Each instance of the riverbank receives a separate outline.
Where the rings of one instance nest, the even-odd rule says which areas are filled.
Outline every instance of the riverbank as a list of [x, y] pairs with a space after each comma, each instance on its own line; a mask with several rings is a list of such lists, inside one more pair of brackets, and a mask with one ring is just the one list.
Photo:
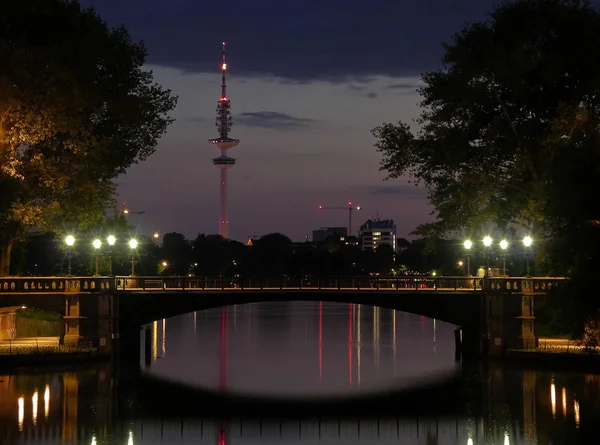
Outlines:
[[547, 371], [568, 371], [600, 374], [600, 354], [588, 354], [581, 352], [554, 352], [531, 350], [507, 350], [504, 355], [499, 361], [524, 367], [534, 370]]
[[91, 364], [108, 361], [112, 358], [106, 355], [100, 354], [96, 351], [89, 351], [87, 352], [66, 352], [44, 353], [37, 353], [13, 355], [0, 355], [0, 370], [12, 370], [23, 367], [42, 367], [60, 365]]
[[59, 344], [58, 338], [43, 338], [12, 339], [14, 340], [0, 342], [0, 369], [12, 369], [27, 366], [34, 366], [39, 367], [60, 364], [93, 363], [103, 360], [109, 360], [111, 357], [99, 353], [97, 348], [91, 343], [87, 342], [83, 342], [68, 344]]

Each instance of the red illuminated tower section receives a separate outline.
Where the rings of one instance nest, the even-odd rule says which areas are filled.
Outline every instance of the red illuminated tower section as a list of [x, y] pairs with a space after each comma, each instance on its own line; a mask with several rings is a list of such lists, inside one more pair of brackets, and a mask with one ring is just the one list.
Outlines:
[[230, 138], [229, 134], [232, 124], [232, 120], [230, 108], [230, 102], [226, 92], [226, 74], [228, 66], [226, 60], [226, 45], [223, 41], [222, 48], [222, 54], [221, 71], [222, 75], [221, 96], [218, 101], [216, 123], [219, 133], [219, 137], [208, 141], [211, 144], [219, 148], [221, 152], [220, 156], [213, 159], [213, 164], [220, 169], [220, 205], [219, 228], [219, 234], [225, 238], [229, 238], [229, 228], [228, 209], [227, 205], [228, 199], [228, 169], [232, 167], [235, 163], [235, 159], [227, 156], [227, 150], [239, 144], [239, 140]]

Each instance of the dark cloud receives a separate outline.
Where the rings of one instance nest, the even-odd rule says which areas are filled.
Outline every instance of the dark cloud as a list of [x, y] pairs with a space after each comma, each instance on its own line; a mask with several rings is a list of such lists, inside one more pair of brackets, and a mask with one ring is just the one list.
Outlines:
[[374, 92], [370, 92], [365, 95], [368, 98], [373, 99], [378, 97], [378, 94]]
[[374, 0], [368, 4], [363, 0], [305, 0], [301, 3], [276, 0], [260, 0], [254, 3], [243, 0], [229, 0], [225, 10], [221, 2], [200, 2], [195, 0], [80, 0], [83, 6], [93, 5], [110, 25], [125, 24], [135, 40], [143, 39], [150, 53], [149, 62], [195, 72], [218, 72], [221, 40], [227, 41], [232, 76], [272, 75], [300, 83], [313, 80], [364, 80], [374, 75], [411, 76], [436, 68], [442, 53], [442, 43], [449, 41], [451, 35], [461, 29], [464, 23], [483, 19], [492, 6], [502, 0], [408, 0], [404, 1]]
[[349, 84], [347, 88], [352, 91], [361, 92], [368, 88], [367, 87], [366, 85], [359, 85]]
[[427, 190], [413, 185], [407, 184], [403, 185], [381, 186], [370, 187], [369, 192], [372, 195], [395, 195], [404, 197], [410, 199], [427, 199]]
[[311, 119], [294, 117], [284, 113], [269, 111], [260, 111], [258, 112], [250, 112], [242, 113], [234, 117], [234, 122], [235, 124], [280, 130], [285, 131], [306, 128], [311, 126], [318, 121]]
[[415, 90], [420, 87], [421, 87], [421, 84], [413, 83], [395, 83], [397, 84], [392, 84], [387, 86], [386, 88], [390, 89], [411, 90]]

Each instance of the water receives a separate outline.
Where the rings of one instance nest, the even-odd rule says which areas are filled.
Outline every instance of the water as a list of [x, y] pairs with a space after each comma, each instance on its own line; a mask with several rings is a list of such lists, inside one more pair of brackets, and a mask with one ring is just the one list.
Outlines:
[[[111, 364], [0, 375], [0, 444], [197, 444], [260, 444], [395, 443], [411, 445], [554, 444], [596, 443], [594, 430], [600, 415], [600, 375], [544, 372], [498, 366], [457, 369], [454, 361], [453, 326], [421, 317], [362, 305], [294, 302], [247, 305], [199, 312], [156, 322], [146, 327], [151, 331], [148, 358], [142, 352], [142, 375], [135, 378]], [[471, 388], [465, 405], [441, 416], [375, 416], [363, 411], [351, 417], [337, 417], [334, 411], [320, 418], [285, 416], [236, 415], [220, 421], [212, 411], [212, 394], [218, 392], [295, 400], [302, 398], [346, 400], [349, 395], [363, 397], [371, 394], [397, 392], [430, 381], [451, 377], [457, 373], [470, 376]], [[204, 415], [186, 416], [183, 398], [188, 397]], [[420, 401], [434, 410], [445, 408], [433, 397]], [[170, 382], [185, 384], [184, 390]]]

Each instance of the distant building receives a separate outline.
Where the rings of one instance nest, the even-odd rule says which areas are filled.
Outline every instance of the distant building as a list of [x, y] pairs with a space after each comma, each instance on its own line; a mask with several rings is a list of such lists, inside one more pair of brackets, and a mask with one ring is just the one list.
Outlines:
[[360, 244], [362, 250], [375, 249], [382, 245], [390, 245], [395, 253], [396, 249], [396, 226], [393, 220], [381, 220], [377, 218], [373, 220], [369, 219], [360, 227], [359, 234]]
[[324, 227], [317, 230], [313, 230], [312, 234], [313, 238], [313, 242], [318, 243], [324, 242], [330, 239], [340, 240], [347, 237], [347, 227]]

